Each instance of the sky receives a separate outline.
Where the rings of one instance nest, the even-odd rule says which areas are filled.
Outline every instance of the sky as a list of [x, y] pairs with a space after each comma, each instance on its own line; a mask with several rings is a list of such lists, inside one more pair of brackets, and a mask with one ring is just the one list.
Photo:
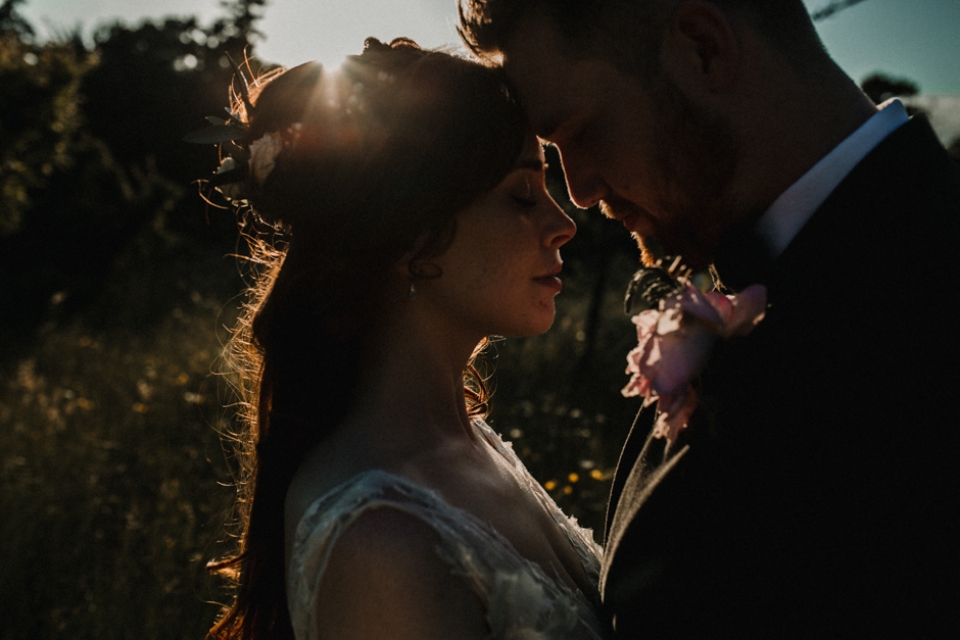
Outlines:
[[[866, 0], [816, 24], [828, 49], [843, 69], [857, 81], [875, 71], [913, 79], [925, 94], [960, 94], [960, 0]], [[423, 46], [456, 45], [456, 0], [271, 0], [260, 26], [267, 36], [256, 51], [263, 60], [291, 66], [314, 58], [329, 65], [338, 64], [346, 55], [360, 52], [364, 38], [371, 35], [387, 40], [401, 35], [413, 38]], [[43, 34], [80, 26], [86, 35], [98, 24], [119, 19], [131, 24], [145, 18], [156, 18], [166, 15], [196, 15], [206, 24], [221, 14], [218, 0], [27, 0], [22, 12]], [[804, 0], [811, 12], [828, 4], [828, 0]]]

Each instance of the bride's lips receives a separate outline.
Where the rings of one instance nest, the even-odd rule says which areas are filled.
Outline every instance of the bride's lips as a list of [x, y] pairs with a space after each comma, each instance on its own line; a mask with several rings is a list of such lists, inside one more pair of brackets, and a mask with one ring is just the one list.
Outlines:
[[559, 293], [562, 289], [563, 285], [562, 282], [558, 276], [561, 270], [560, 266], [557, 267], [547, 274], [542, 276], [534, 277], [533, 280], [539, 284], [554, 290]]

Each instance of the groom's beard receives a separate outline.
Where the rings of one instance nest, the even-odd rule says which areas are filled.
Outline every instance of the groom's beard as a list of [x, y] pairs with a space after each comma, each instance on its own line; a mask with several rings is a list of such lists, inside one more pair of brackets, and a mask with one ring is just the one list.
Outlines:
[[647, 266], [653, 266], [664, 256], [672, 257], [681, 256], [683, 264], [696, 271], [704, 270], [712, 261], [712, 250], [716, 245], [716, 234], [711, 225], [679, 225], [684, 220], [672, 217], [668, 224], [653, 222], [651, 216], [642, 208], [627, 200], [612, 194], [600, 203], [601, 214], [609, 218], [619, 220], [624, 218], [643, 217], [656, 227], [656, 231], [648, 236], [636, 231], [631, 232], [641, 252], [641, 262]]
[[[712, 252], [719, 240], [721, 232], [735, 216], [734, 208], [728, 200], [728, 193], [738, 161], [739, 153], [729, 123], [691, 103], [669, 80], [660, 77], [655, 95], [659, 108], [660, 137], [653, 149], [659, 169], [651, 178], [649, 187], [656, 207], [656, 215], [652, 215], [637, 205], [614, 194], [607, 198], [605, 205], [619, 216], [628, 212], [643, 215], [653, 222], [655, 239], [668, 256], [682, 256], [684, 264], [696, 271], [704, 269], [712, 262]], [[645, 263], [655, 258], [642, 237], [637, 238]]]

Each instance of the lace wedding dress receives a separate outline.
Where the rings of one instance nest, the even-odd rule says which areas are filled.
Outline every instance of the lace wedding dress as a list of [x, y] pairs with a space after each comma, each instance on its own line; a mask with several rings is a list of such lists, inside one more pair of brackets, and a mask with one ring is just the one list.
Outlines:
[[[416, 516], [435, 530], [441, 541], [438, 551], [453, 573], [464, 577], [476, 592], [485, 609], [491, 640], [601, 640], [605, 635], [591, 603], [582, 593], [542, 570], [540, 566], [522, 557], [509, 542], [483, 521], [467, 512], [450, 506], [436, 493], [399, 476], [380, 470], [369, 470], [354, 477], [313, 502], [299, 522], [287, 574], [287, 591], [290, 615], [297, 640], [316, 639], [316, 594], [330, 554], [340, 534], [359, 516], [370, 509], [389, 507]], [[573, 519], [564, 515], [545, 491], [529, 474], [512, 449], [483, 420], [474, 420], [476, 432], [519, 471], [527, 486], [570, 540], [593, 584], [597, 583], [601, 548], [593, 541], [591, 531], [580, 528]]]

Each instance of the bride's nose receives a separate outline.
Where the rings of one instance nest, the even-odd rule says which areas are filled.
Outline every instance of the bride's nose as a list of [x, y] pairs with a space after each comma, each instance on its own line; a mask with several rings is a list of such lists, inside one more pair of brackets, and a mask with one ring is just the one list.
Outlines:
[[550, 248], [555, 249], [560, 247], [574, 237], [577, 229], [576, 224], [551, 197], [550, 197], [543, 234], [544, 245]]

